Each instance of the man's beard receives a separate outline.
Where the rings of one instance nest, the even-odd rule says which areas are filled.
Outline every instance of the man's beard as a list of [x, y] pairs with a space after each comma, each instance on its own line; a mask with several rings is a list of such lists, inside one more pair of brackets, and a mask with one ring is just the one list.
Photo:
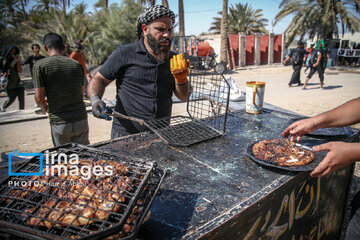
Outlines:
[[[171, 40], [168, 38], [163, 38], [159, 41], [158, 41], [152, 36], [150, 32], [149, 32], [147, 36], [147, 42], [151, 48], [155, 53], [161, 61], [169, 59], [170, 54]], [[161, 45], [162, 42], [166, 42], [164, 41], [168, 41], [168, 44], [166, 45]]]

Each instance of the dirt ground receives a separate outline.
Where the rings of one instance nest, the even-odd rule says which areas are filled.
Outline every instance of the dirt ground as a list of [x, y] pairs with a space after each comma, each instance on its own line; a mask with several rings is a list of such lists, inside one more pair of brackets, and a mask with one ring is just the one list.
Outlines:
[[[238, 84], [243, 92], [245, 89], [245, 81], [262, 81], [266, 82], [265, 93], [265, 102], [306, 116], [312, 116], [331, 109], [353, 98], [359, 97], [360, 93], [360, 69], [339, 69], [333, 70], [327, 69], [325, 75], [325, 90], [320, 90], [319, 79], [317, 75], [311, 79], [308, 90], [302, 90], [301, 87], [288, 87], [288, 82], [292, 72], [291, 66], [285, 67], [278, 65], [270, 67], [245, 68], [229, 74]], [[16, 123], [0, 125], [0, 152], [10, 152], [17, 150], [20, 152], [37, 152], [52, 147], [49, 123], [48, 119], [41, 119]], [[111, 126], [111, 122], [95, 118], [90, 112], [88, 117], [90, 132], [90, 143], [94, 143], [110, 139]], [[116, 89], [114, 82], [106, 90], [104, 99], [111, 100], [115, 99]], [[26, 109], [35, 109], [33, 95], [31, 92], [27, 92], [26, 99]], [[173, 105], [173, 115], [177, 115], [185, 111], [185, 103], [178, 103]], [[19, 105], [15, 101], [6, 111], [16, 110]], [[0, 104], [5, 103], [6, 97], [2, 96], [0, 99]], [[303, 72], [301, 78], [303, 82], [306, 76]], [[354, 126], [360, 128], [360, 125]]]

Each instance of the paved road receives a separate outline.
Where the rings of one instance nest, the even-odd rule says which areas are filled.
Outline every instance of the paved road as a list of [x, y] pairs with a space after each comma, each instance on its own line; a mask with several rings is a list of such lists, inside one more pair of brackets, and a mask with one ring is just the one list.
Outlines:
[[[307, 116], [313, 116], [317, 114], [331, 109], [347, 101], [360, 95], [360, 69], [330, 70], [325, 74], [325, 90], [319, 90], [319, 78], [315, 75], [309, 84], [309, 90], [301, 90], [301, 87], [296, 87], [288, 88], [287, 84], [290, 78], [292, 71], [291, 67], [274, 66], [276, 67], [264, 67], [244, 69], [240, 70], [230, 75], [238, 84], [242, 90], [245, 90], [245, 81], [251, 81], [258, 80], [266, 82], [265, 97], [266, 102], [285, 109]], [[34, 152], [52, 147], [49, 124], [47, 119], [31, 121], [12, 124], [0, 125], [0, 131], [2, 136], [0, 139], [0, 152], [7, 152], [15, 150]], [[89, 112], [90, 140], [91, 143], [107, 140], [110, 138], [111, 122], [101, 120], [94, 118]], [[104, 98], [110, 100], [114, 99], [116, 92], [116, 88], [114, 82], [107, 87]], [[185, 104], [184, 103], [173, 105], [173, 116], [185, 112]], [[26, 94], [26, 109], [35, 109], [33, 94]], [[9, 111], [18, 109], [16, 102], [7, 109]], [[6, 97], [0, 97], [0, 105], [6, 100]], [[302, 72], [302, 81], [306, 77]], [[0, 122], [2, 120], [0, 112]]]

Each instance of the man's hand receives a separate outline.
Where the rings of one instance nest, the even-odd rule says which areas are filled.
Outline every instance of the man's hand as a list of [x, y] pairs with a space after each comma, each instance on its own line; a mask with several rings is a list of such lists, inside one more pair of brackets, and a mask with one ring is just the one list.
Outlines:
[[322, 162], [309, 174], [313, 177], [321, 177], [331, 173], [338, 169], [342, 168], [359, 160], [360, 160], [360, 143], [356, 143], [334, 142], [331, 142], [312, 147], [315, 152], [324, 151], [328, 151], [328, 152]]
[[304, 134], [312, 132], [318, 129], [317, 122], [315, 118], [308, 118], [296, 122], [287, 127], [282, 133], [281, 135], [286, 138], [290, 135], [291, 139], [289, 140], [294, 141], [295, 139], [296, 136], [299, 143], [301, 140], [301, 138]]
[[175, 79], [176, 84], [181, 85], [183, 85], [187, 83], [187, 76], [189, 72], [188, 68], [188, 64], [189, 62], [184, 58], [183, 54], [178, 54], [172, 57], [170, 61], [170, 69]]
[[90, 96], [90, 100], [92, 105], [92, 112], [95, 117], [107, 120], [111, 120], [112, 119], [108, 114], [110, 113], [108, 108], [106, 107], [106, 103], [100, 99], [100, 97], [96, 95], [95, 95], [91, 97]]

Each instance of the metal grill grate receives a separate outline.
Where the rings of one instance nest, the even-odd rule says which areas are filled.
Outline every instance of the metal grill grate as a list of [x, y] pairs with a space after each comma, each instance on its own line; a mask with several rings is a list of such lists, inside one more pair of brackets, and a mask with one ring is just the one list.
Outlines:
[[[81, 158], [86, 158], [84, 162], [80, 161], [80, 164], [90, 163], [114, 164], [116, 175], [109, 178], [102, 175], [85, 180], [79, 178], [69, 179], [69, 175], [49, 176], [11, 176], [4, 180], [0, 188], [0, 226], [2, 231], [22, 234], [27, 237], [32, 235], [34, 240], [39, 238], [46, 239], [101, 239], [112, 234], [118, 233], [123, 227], [126, 220], [129, 216], [148, 182], [151, 174], [156, 164], [152, 162], [143, 162], [137, 159], [130, 159], [126, 157], [119, 157], [103, 151], [76, 144], [69, 144], [58, 148], [49, 149], [49, 153], [63, 153], [69, 156], [75, 152]], [[16, 173], [40, 172], [39, 157], [34, 157], [18, 169]], [[25, 186], [14, 186], [8, 182], [26, 182]], [[37, 187], [29, 185], [29, 181], [36, 181], [40, 183]], [[74, 188], [73, 180], [78, 181]], [[46, 170], [47, 164], [43, 164]]]
[[223, 135], [225, 132], [229, 101], [230, 89], [229, 85], [225, 78], [221, 75], [213, 72], [201, 71], [192, 70], [189, 77], [189, 82], [192, 87], [192, 94], [188, 96], [187, 107], [188, 116], [177, 116], [169, 118], [165, 118], [145, 121], [145, 125], [156, 134], [164, 141], [168, 144], [174, 146], [187, 146], [216, 137]]
[[197, 120], [193, 120], [189, 117], [181, 116], [176, 116], [171, 118], [166, 118], [148, 121], [146, 121], [147, 125], [150, 129], [158, 134], [162, 140], [171, 145], [176, 146], [183, 146], [183, 147], [215, 137], [222, 135], [222, 132], [208, 126], [202, 122]]

